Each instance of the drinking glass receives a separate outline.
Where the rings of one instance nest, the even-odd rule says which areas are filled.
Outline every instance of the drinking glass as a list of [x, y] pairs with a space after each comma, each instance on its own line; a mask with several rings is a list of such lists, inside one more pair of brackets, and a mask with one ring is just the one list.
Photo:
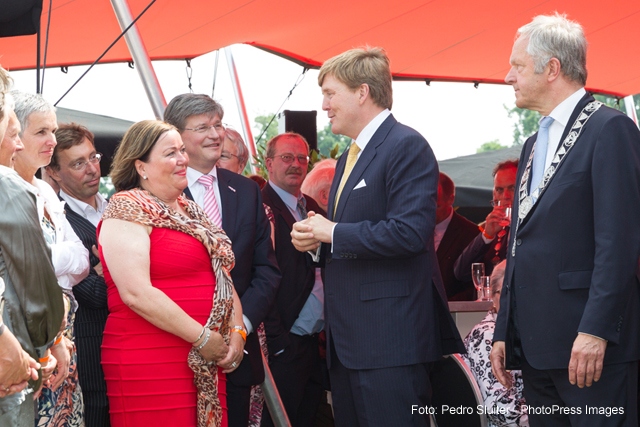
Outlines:
[[512, 201], [506, 200], [500, 200], [497, 202], [497, 206], [501, 206], [504, 207], [504, 212], [505, 216], [503, 220], [499, 222], [502, 227], [504, 227], [509, 226], [511, 221], [512, 205]]
[[478, 297], [476, 301], [482, 301], [482, 283], [481, 281], [483, 276], [485, 276], [485, 267], [484, 263], [472, 263], [472, 277], [475, 288], [476, 288]]
[[491, 294], [490, 276], [482, 276], [481, 278], [482, 300], [485, 301], [492, 301]]

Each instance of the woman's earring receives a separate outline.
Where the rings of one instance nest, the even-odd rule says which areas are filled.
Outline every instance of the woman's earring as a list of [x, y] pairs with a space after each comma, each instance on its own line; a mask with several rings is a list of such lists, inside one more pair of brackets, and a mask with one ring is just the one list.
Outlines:
[[146, 180], [148, 179], [146, 175], [143, 175], [143, 179]]

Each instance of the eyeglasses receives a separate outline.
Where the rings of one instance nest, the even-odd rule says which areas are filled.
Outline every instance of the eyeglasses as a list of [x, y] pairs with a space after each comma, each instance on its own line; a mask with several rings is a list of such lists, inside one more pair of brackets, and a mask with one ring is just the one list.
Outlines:
[[211, 129], [214, 129], [217, 133], [221, 133], [225, 131], [225, 127], [224, 124], [220, 123], [215, 123], [217, 124], [206, 126], [200, 126], [196, 128], [185, 128], [185, 130], [187, 130], [202, 134], [207, 132]]
[[501, 206], [507, 207], [511, 207], [512, 203], [511, 201], [505, 200], [491, 200], [490, 203], [492, 207]]
[[72, 169], [78, 171], [84, 171], [89, 163], [93, 164], [95, 165], [99, 163], [103, 155], [100, 153], [94, 153], [86, 162], [85, 160], [79, 161], [69, 166]]
[[223, 152], [220, 157], [221, 160], [228, 161], [232, 159], [232, 157], [238, 158], [239, 160], [239, 156], [230, 153], [224, 152]]
[[293, 162], [294, 158], [297, 158], [298, 162], [302, 165], [304, 165], [308, 164], [309, 160], [309, 156], [300, 155], [296, 156], [289, 154], [285, 154], [283, 155], [278, 155], [271, 157], [273, 158], [278, 157], [282, 159], [282, 160], [285, 164], [289, 164]]

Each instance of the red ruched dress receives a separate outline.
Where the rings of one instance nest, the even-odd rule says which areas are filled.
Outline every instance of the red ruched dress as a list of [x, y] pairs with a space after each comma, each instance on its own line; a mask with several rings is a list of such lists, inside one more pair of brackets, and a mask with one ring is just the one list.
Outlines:
[[[194, 374], [186, 362], [191, 344], [174, 335], [160, 329], [148, 322], [123, 303], [99, 248], [108, 290], [109, 315], [104, 333], [102, 348], [102, 364], [106, 379], [112, 427], [181, 426], [196, 426], [196, 388], [194, 384]], [[193, 237], [178, 231], [162, 228], [153, 228], [150, 237], [150, 275], [152, 285], [163, 292], [189, 315], [201, 324], [205, 324], [211, 311], [216, 282], [209, 255], [204, 245]], [[226, 377], [220, 370], [218, 392], [223, 410], [223, 426], [227, 426], [226, 403]]]

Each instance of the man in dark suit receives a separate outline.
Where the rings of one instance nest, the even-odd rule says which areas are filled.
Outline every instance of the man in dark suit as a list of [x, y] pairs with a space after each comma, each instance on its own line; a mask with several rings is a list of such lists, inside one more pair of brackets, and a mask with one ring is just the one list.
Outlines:
[[[527, 140], [523, 149], [518, 173], [507, 267], [491, 357], [493, 372], [502, 384], [509, 385], [511, 377], [506, 370], [521, 366], [531, 425], [558, 426], [637, 426], [636, 401], [640, 333], [638, 263], [640, 251], [640, 133], [633, 121], [618, 111], [605, 107], [585, 92], [587, 43], [581, 25], [556, 14], [552, 16], [539, 16], [519, 30], [510, 58], [511, 68], [505, 80], [515, 88], [516, 106], [541, 112], [540, 132]], [[555, 406], [567, 411], [551, 411]]]
[[96, 228], [108, 203], [99, 192], [101, 172], [99, 163], [102, 154], [97, 153], [94, 144], [94, 135], [85, 127], [71, 122], [71, 124], [61, 124], [56, 132], [57, 143], [51, 162], [47, 168], [48, 175], [60, 186], [59, 196], [65, 203], [65, 210], [68, 221], [89, 252], [92, 267], [88, 276], [73, 288], [73, 293], [78, 303], [75, 322], [75, 328], [77, 351], [77, 369], [85, 407], [85, 421], [87, 426], [109, 426], [110, 422], [106, 383], [101, 364], [101, 349], [102, 339], [108, 315], [107, 290], [96, 246], [97, 242]]
[[453, 206], [455, 199], [455, 185], [449, 176], [440, 171], [439, 178], [436, 217], [436, 224], [434, 234], [434, 240], [442, 281], [449, 301], [471, 301], [476, 300], [476, 290], [471, 280], [457, 280], [454, 274], [454, 264], [462, 252], [467, 246], [480, 232], [478, 226], [455, 212]]
[[[184, 94], [176, 97], [168, 104], [163, 119], [177, 128], [181, 135], [189, 160], [187, 175], [189, 185], [184, 193], [205, 209], [212, 221], [218, 222], [231, 240], [236, 262], [231, 274], [235, 288], [241, 300], [245, 325], [234, 325], [235, 330], [246, 328], [247, 335], [245, 344], [240, 333], [232, 333], [229, 354], [231, 365], [227, 383], [227, 397], [229, 427], [246, 427], [248, 423], [251, 386], [264, 382], [264, 373], [260, 346], [255, 330], [263, 321], [275, 297], [280, 281], [280, 276], [270, 236], [270, 226], [266, 216], [259, 187], [255, 182], [238, 174], [215, 167], [222, 153], [225, 128], [222, 124], [223, 111], [222, 106], [206, 95]], [[247, 354], [242, 358], [243, 344]]]
[[493, 209], [487, 217], [483, 229], [468, 245], [454, 262], [454, 273], [457, 280], [472, 281], [471, 267], [473, 263], [485, 263], [485, 275], [490, 276], [493, 270], [494, 266], [506, 258], [510, 228], [508, 219], [506, 215], [506, 208], [512, 208], [518, 164], [517, 160], [508, 160], [498, 163], [493, 170], [494, 183], [492, 204]]
[[438, 167], [433, 153], [425, 139], [414, 130], [398, 123], [391, 115], [392, 93], [389, 60], [380, 48], [350, 50], [325, 62], [318, 76], [323, 95], [323, 109], [328, 112], [334, 133], [351, 137], [354, 141], [338, 162], [329, 200], [329, 219], [309, 213], [309, 219], [295, 224], [292, 236], [294, 245], [301, 251], [314, 250], [322, 243], [325, 256], [325, 328], [327, 332], [328, 359], [336, 426], [427, 426], [428, 418], [417, 413], [417, 407], [429, 405], [431, 392], [429, 378], [430, 362], [438, 360], [445, 354], [464, 351], [458, 333], [448, 310], [446, 297], [437, 268], [433, 237], [438, 183]]
[[[292, 426], [313, 426], [313, 421], [323, 390], [318, 334], [324, 326], [324, 296], [322, 279], [316, 269], [309, 254], [297, 251], [291, 242], [290, 234], [294, 223], [307, 217], [307, 210], [325, 214], [314, 200], [300, 191], [301, 185], [307, 174], [309, 147], [303, 137], [294, 133], [285, 133], [272, 138], [267, 145], [265, 161], [269, 174], [269, 180], [262, 190], [264, 202], [272, 209], [275, 221], [275, 240], [276, 254], [282, 277], [275, 304], [271, 308], [265, 327], [270, 357], [269, 365]], [[273, 421], [268, 413], [263, 413], [262, 426], [274, 426]]]

